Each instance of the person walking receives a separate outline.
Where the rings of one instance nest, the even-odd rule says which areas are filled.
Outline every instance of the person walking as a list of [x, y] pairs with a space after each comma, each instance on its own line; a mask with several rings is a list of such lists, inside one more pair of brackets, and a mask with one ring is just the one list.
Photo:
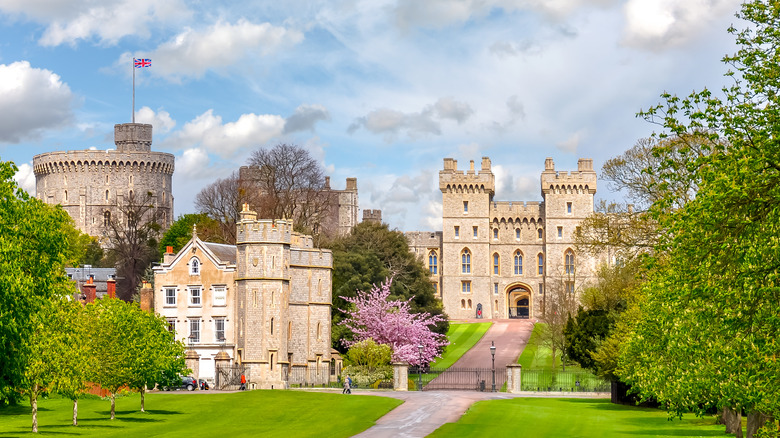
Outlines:
[[241, 382], [240, 389], [242, 391], [246, 390], [246, 378], [244, 374], [242, 373], [240, 381]]
[[351, 394], [351, 379], [348, 374], [343, 380], [343, 389], [342, 394]]

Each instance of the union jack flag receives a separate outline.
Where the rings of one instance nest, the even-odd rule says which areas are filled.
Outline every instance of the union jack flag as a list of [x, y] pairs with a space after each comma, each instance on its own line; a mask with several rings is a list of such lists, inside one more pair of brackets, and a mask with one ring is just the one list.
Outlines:
[[134, 66], [135, 68], [139, 68], [150, 67], [151, 65], [151, 59], [135, 59], [134, 57]]

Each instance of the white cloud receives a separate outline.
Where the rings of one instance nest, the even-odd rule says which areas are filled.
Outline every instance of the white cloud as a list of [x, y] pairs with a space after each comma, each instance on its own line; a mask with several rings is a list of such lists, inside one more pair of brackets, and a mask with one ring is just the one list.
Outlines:
[[149, 35], [149, 28], [162, 22], [174, 22], [187, 19], [191, 14], [183, 1], [177, 0], [49, 0], [0, 0], [0, 10], [10, 14], [22, 15], [36, 22], [43, 23], [46, 27], [39, 43], [45, 46], [57, 46], [61, 44], [75, 45], [77, 41], [90, 39], [96, 37], [102, 45], [113, 45], [124, 36], [137, 35], [145, 37]]
[[440, 118], [453, 120], [460, 124], [464, 123], [474, 112], [472, 108], [466, 103], [457, 101], [452, 98], [446, 97], [438, 100], [434, 105], [434, 109], [436, 113]]
[[212, 68], [217, 70], [232, 65], [249, 56], [260, 56], [267, 55], [283, 48], [294, 46], [303, 40], [303, 35], [300, 31], [272, 25], [268, 23], [255, 24], [241, 18], [234, 24], [219, 21], [204, 31], [199, 31], [188, 28], [170, 40], [162, 44], [148, 55], [154, 62], [153, 73], [175, 80], [184, 77], [199, 77]]
[[298, 107], [293, 114], [286, 119], [284, 129], [284, 133], [289, 133], [301, 131], [314, 131], [315, 124], [319, 121], [324, 120], [326, 121], [331, 119], [329, 111], [323, 105], [311, 105], [303, 104]]
[[457, 101], [452, 98], [446, 97], [437, 100], [434, 104], [425, 106], [420, 112], [405, 113], [400, 111], [387, 108], [381, 108], [370, 112], [365, 116], [356, 118], [348, 129], [348, 133], [353, 133], [362, 127], [375, 134], [383, 134], [388, 143], [404, 132], [410, 139], [415, 139], [429, 135], [442, 135], [441, 120], [447, 119], [455, 121], [459, 124], [464, 123], [473, 113], [473, 109], [466, 103]]
[[626, 26], [624, 30], [624, 43], [628, 45], [653, 50], [657, 50], [684, 44], [690, 40], [700, 36], [711, 25], [713, 21], [736, 10], [741, 2], [740, 0], [628, 0], [624, 7]]
[[208, 152], [216, 154], [222, 157], [232, 157], [242, 149], [263, 145], [273, 138], [282, 135], [285, 122], [283, 118], [277, 115], [270, 115], [242, 114], [236, 122], [222, 123], [222, 117], [213, 115], [213, 110], [210, 109], [193, 120], [185, 124], [180, 131], [176, 131], [163, 141], [164, 146], [176, 148], [191, 148], [199, 145]]
[[13, 178], [17, 185], [24, 190], [32, 195], [36, 194], [35, 193], [36, 185], [36, 181], [33, 169], [31, 165], [27, 163], [23, 163], [18, 166], [18, 170]]
[[71, 106], [74, 97], [68, 85], [63, 83], [58, 75], [48, 70], [32, 68], [27, 60], [5, 65], [0, 65], [0, 115], [0, 142], [13, 143], [18, 143], [26, 138], [37, 138], [43, 130], [61, 127], [70, 121], [73, 116]]
[[153, 124], [153, 131], [157, 133], [164, 134], [170, 132], [175, 127], [176, 123], [171, 117], [169, 113], [163, 110], [156, 112], [148, 107], [144, 106], [136, 112], [135, 119], [137, 123]]
[[176, 157], [176, 161], [175, 163], [177, 176], [194, 178], [202, 175], [204, 170], [208, 165], [210, 161], [207, 152], [200, 148], [191, 148], [183, 151], [181, 157]]
[[575, 154], [577, 153], [577, 149], [584, 136], [583, 131], [577, 131], [570, 136], [566, 139], [557, 143], [556, 147], [560, 150], [567, 153]]

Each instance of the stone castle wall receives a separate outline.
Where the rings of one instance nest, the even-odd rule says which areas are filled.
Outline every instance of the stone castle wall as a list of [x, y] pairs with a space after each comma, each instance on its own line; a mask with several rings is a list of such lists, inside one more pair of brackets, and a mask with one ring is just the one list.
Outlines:
[[49, 204], [60, 204], [73, 219], [78, 229], [93, 236], [101, 236], [104, 232], [104, 222], [107, 212], [114, 218], [118, 213], [117, 206], [125, 203], [128, 196], [134, 196], [136, 200], [145, 199], [149, 192], [154, 203], [161, 212], [164, 230], [174, 219], [174, 201], [172, 193], [172, 177], [174, 170], [174, 155], [150, 151], [152, 126], [143, 124], [124, 124], [115, 126], [115, 138], [116, 150], [90, 150], [53, 152], [37, 155], [33, 158], [33, 167], [36, 178], [36, 197]]

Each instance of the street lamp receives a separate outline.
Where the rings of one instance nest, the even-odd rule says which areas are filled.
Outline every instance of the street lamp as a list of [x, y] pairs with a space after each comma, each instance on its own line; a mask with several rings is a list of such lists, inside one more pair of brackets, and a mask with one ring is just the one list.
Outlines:
[[492, 392], [496, 392], [496, 387], [495, 368], [495, 358], [496, 348], [494, 344], [494, 341], [491, 341], [491, 345], [490, 350], [492, 358]]
[[418, 386], [420, 391], [422, 391], [422, 371], [423, 355], [424, 347], [421, 343], [418, 346], [419, 356], [420, 354], [420, 360], [418, 366]]

